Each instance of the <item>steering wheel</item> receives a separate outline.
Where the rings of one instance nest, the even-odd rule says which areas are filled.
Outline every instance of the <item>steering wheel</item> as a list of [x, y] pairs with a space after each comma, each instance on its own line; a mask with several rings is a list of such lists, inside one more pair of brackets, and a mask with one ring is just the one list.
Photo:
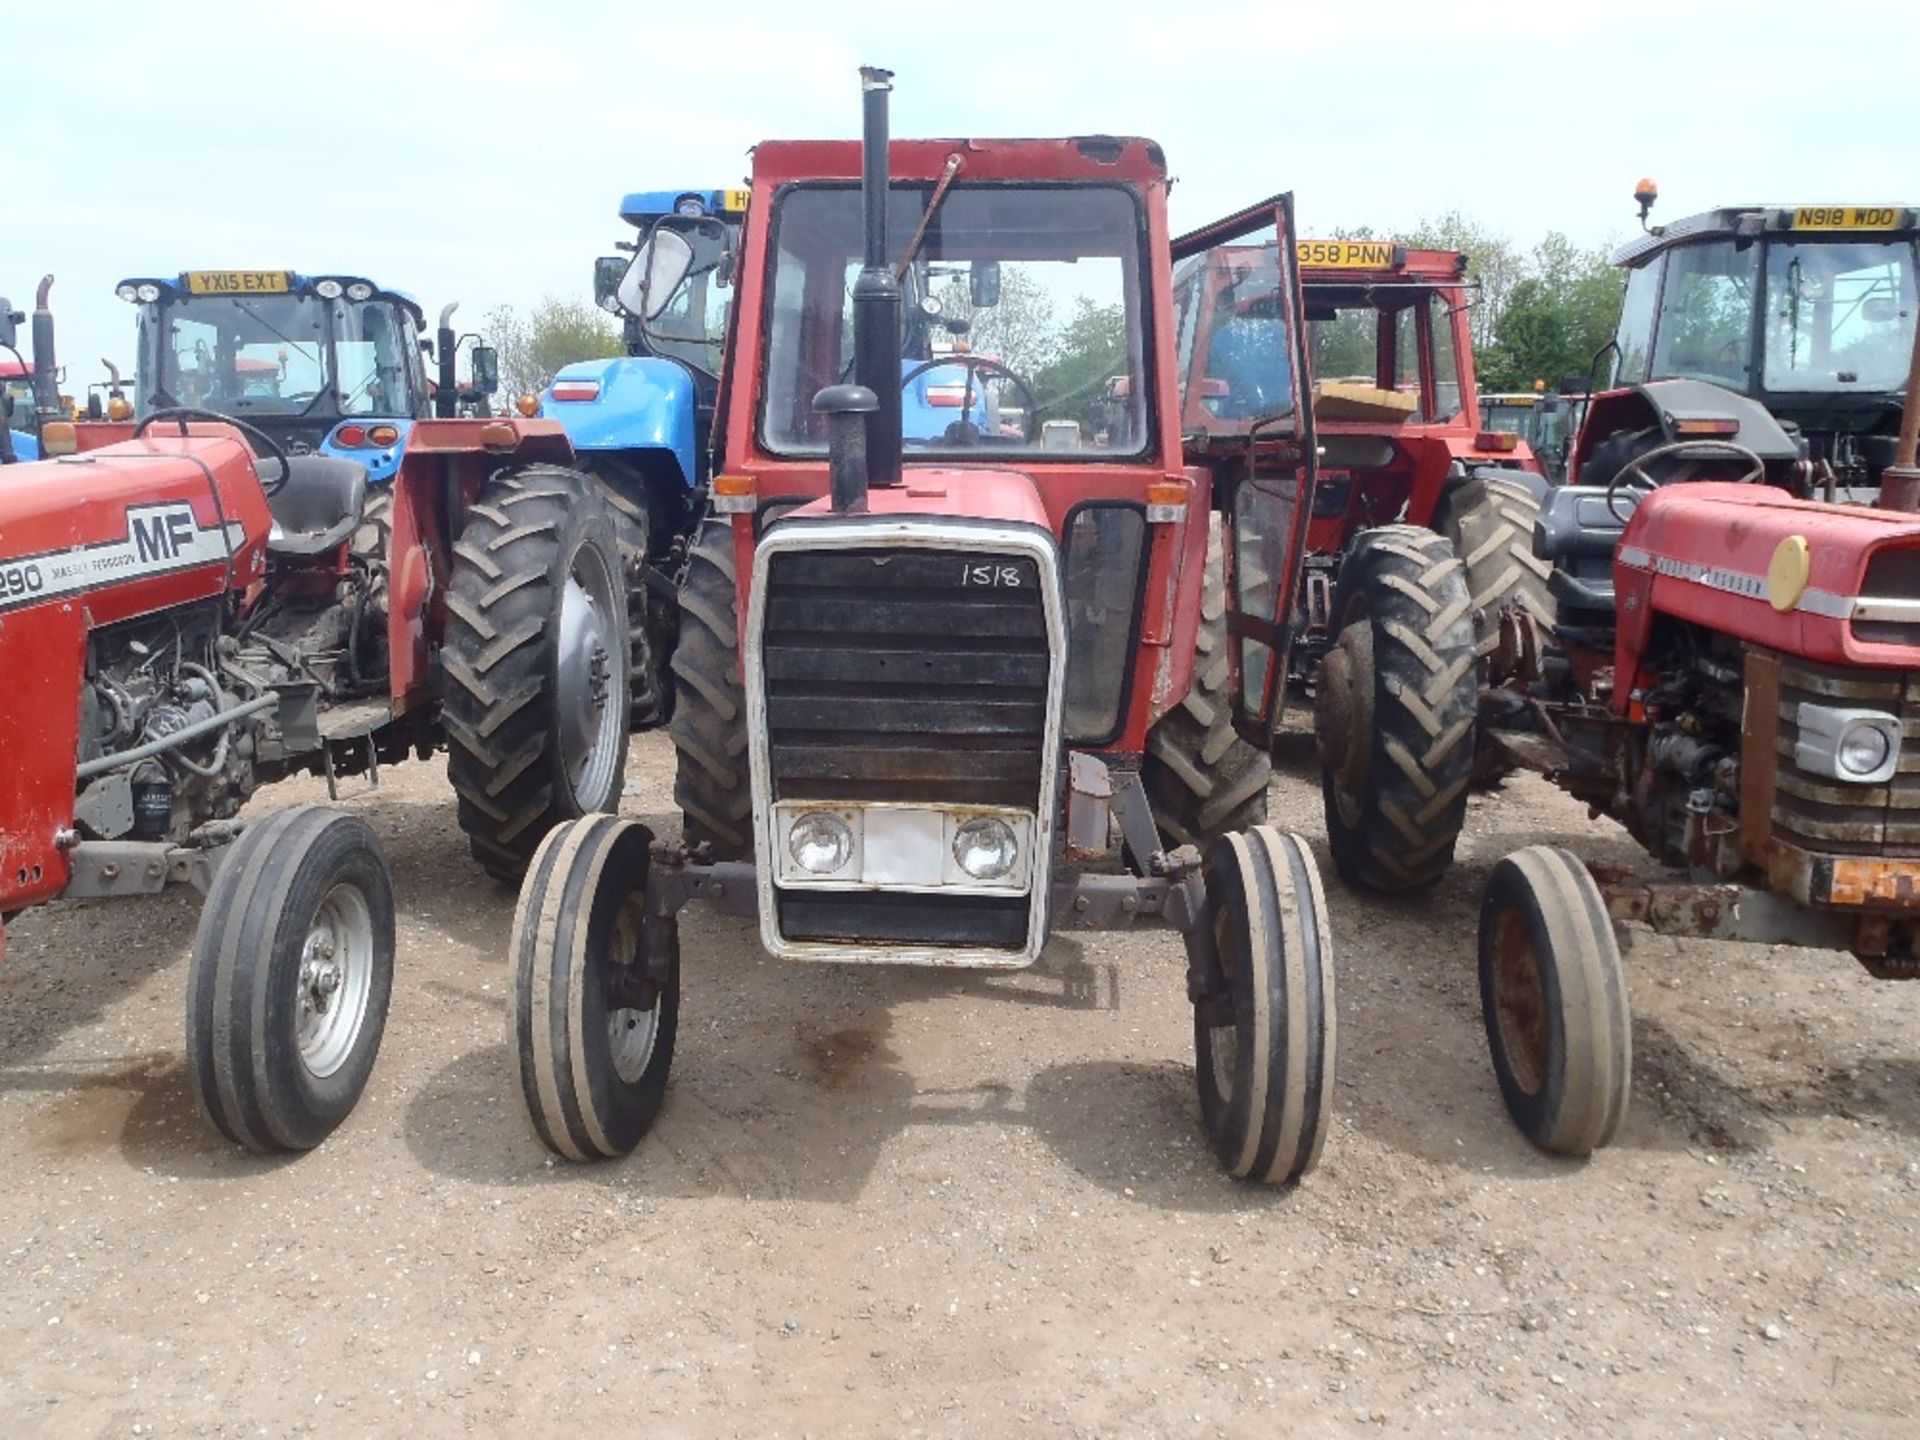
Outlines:
[[[967, 391], [970, 395], [976, 383], [990, 375], [997, 375], [1006, 379], [1015, 387], [1024, 403], [1022, 437], [1025, 442], [1032, 439], [1031, 427], [1036, 419], [1036, 404], [1033, 392], [1028, 382], [1001, 362], [989, 357], [969, 353], [941, 356], [921, 362], [905, 373], [902, 379], [903, 391], [915, 380], [935, 369], [947, 366], [959, 366], [968, 372]], [[962, 427], [960, 433], [971, 427], [970, 406], [964, 405], [958, 425]], [[948, 439], [955, 439], [954, 426], [950, 426]]]
[[1702, 450], [1712, 451], [1746, 462], [1748, 469], [1733, 483], [1761, 483], [1765, 477], [1765, 462], [1752, 450], [1727, 440], [1703, 437], [1659, 445], [1628, 460], [1607, 483], [1605, 501], [1610, 513], [1624, 524], [1629, 517], [1621, 514], [1616, 505], [1616, 492], [1623, 487], [1650, 492], [1669, 482], [1656, 477], [1645, 468], [1648, 462], [1684, 454], [1691, 459], [1700, 459]]
[[196, 407], [179, 406], [158, 409], [137, 422], [132, 436], [137, 439], [158, 421], [173, 421], [180, 424], [182, 436], [186, 434], [185, 423], [189, 420], [203, 420], [223, 423], [238, 429], [265, 452], [264, 458], [272, 459], [280, 470], [270, 484], [265, 478], [259, 479], [263, 492], [271, 496], [284, 486], [290, 474], [290, 459], [284, 447], [276, 440], [252, 424], [232, 416]]

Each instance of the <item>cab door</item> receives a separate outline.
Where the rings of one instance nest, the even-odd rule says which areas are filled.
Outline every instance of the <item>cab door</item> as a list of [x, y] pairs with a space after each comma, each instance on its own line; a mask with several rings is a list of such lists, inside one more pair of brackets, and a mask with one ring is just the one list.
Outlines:
[[1184, 302], [1179, 311], [1180, 412], [1186, 462], [1209, 470], [1222, 519], [1230, 658], [1236, 725], [1249, 742], [1269, 746], [1283, 709], [1289, 653], [1299, 611], [1305, 540], [1317, 474], [1309, 371], [1291, 193], [1283, 193], [1174, 241], [1175, 293]]

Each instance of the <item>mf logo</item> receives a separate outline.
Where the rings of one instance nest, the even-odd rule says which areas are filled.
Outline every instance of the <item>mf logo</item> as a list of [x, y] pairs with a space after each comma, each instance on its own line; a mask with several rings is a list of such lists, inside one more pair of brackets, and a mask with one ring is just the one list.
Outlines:
[[174, 560], [193, 547], [198, 530], [190, 505], [183, 505], [128, 512], [129, 536], [135, 551], [135, 563], [144, 565], [149, 562]]

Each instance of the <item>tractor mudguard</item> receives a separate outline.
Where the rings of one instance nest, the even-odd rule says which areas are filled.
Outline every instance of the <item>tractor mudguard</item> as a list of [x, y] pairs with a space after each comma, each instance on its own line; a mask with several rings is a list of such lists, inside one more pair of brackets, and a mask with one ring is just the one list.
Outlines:
[[[369, 482], [373, 484], [389, 483], [397, 473], [414, 423], [411, 418], [356, 418], [336, 424], [317, 448], [318, 454], [352, 460], [366, 469]], [[398, 430], [398, 439], [385, 447], [364, 443], [353, 445], [341, 443], [342, 431], [359, 432], [363, 437], [376, 428], [384, 426]]]
[[1668, 443], [1685, 438], [1676, 430], [1676, 422], [1694, 420], [1733, 420], [1739, 429], [1723, 437], [1748, 450], [1770, 465], [1804, 459], [1804, 444], [1788, 433], [1761, 403], [1710, 382], [1686, 379], [1659, 380], [1595, 396], [1582, 429], [1575, 464], [1585, 464], [1604, 439], [1624, 431], [1654, 427]]
[[696, 397], [693, 376], [683, 365], [658, 357], [627, 357], [570, 363], [559, 371], [541, 400], [540, 415], [559, 421], [582, 458], [598, 451], [665, 451], [677, 465], [682, 483], [691, 489], [696, 479]]

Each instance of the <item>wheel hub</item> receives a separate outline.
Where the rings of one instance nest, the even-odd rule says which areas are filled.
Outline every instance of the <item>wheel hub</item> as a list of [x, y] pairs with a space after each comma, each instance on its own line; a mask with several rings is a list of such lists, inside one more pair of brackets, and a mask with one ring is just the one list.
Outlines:
[[594, 564], [591, 552], [583, 552], [575, 560], [562, 589], [556, 647], [561, 759], [580, 809], [601, 809], [613, 785], [622, 731], [626, 721], [625, 707], [613, 694], [616, 671], [614, 655], [624, 617], [617, 618], [610, 577]]
[[303, 943], [296, 980], [295, 1032], [302, 1065], [317, 1078], [325, 1078], [338, 1070], [352, 1052], [369, 1004], [374, 966], [374, 937], [371, 910], [359, 887], [343, 882], [330, 890], [316, 910]]

